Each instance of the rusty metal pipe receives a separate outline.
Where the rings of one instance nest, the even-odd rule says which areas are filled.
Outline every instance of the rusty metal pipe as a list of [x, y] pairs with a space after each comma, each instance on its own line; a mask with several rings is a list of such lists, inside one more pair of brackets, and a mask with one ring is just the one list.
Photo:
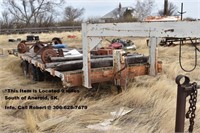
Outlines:
[[176, 111], [176, 119], [175, 132], [184, 132], [185, 115], [186, 101], [187, 94], [184, 89], [180, 86], [178, 86], [177, 94], [177, 98]]
[[[189, 84], [190, 80], [187, 76], [179, 75], [178, 77], [177, 75], [176, 82], [178, 84], [177, 97], [176, 112], [176, 117], [175, 128], [175, 132], [184, 132], [185, 115], [186, 103], [186, 98], [188, 95], [188, 91], [186, 91], [184, 87]], [[181, 82], [181, 78], [182, 79], [185, 78], [185, 80], [182, 84]]]

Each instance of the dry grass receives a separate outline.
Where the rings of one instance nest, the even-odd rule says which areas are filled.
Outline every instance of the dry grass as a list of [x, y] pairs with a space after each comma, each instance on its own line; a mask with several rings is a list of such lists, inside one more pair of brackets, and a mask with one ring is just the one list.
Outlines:
[[[57, 94], [48, 94], [51, 95], [57, 95], [60, 99], [56, 101], [5, 101], [3, 96], [7, 95], [3, 90], [9, 88], [13, 88], [18, 89], [22, 88], [29, 89], [47, 89], [52, 88], [57, 89], [61, 88], [60, 83], [50, 82], [42, 82], [34, 83], [24, 77], [21, 72], [20, 66], [20, 61], [18, 58], [11, 56], [0, 58], [0, 87], [2, 91], [0, 93], [1, 100], [0, 121], [0, 132], [5, 133], [15, 132], [18, 133], [24, 133], [31, 132], [36, 133], [40, 132], [36, 126], [37, 123], [45, 121], [45, 120], [59, 116], [67, 116], [67, 119], [58, 125], [47, 131], [43, 131], [46, 133], [75, 133], [79, 132], [90, 133], [100, 133], [103, 131], [98, 131], [86, 128], [87, 125], [101, 122], [110, 117], [109, 113], [113, 111], [117, 110], [121, 107], [127, 107], [135, 109], [132, 112], [115, 120], [112, 124], [122, 129], [114, 131], [106, 131], [110, 133], [114, 132], [118, 133], [141, 132], [158, 132], [163, 133], [170, 132], [174, 132], [176, 98], [176, 85], [174, 81], [175, 77], [179, 74], [186, 74], [192, 79], [190, 80], [200, 82], [200, 63], [196, 70], [190, 73], [185, 73], [180, 69], [178, 61], [178, 46], [170, 48], [166, 47], [159, 47], [159, 60], [163, 61], [163, 72], [155, 77], [146, 76], [138, 77], [131, 83], [129, 88], [121, 94], [115, 95], [111, 93], [110, 88], [104, 88], [99, 91], [99, 94], [92, 98], [84, 97], [87, 93], [87, 89], [81, 88], [81, 93], [70, 93], [65, 94], [61, 93]], [[4, 110], [4, 105], [82, 105], [88, 105], [88, 110], [9, 110]], [[41, 40], [48, 40], [56, 36], [63, 37], [63, 42], [73, 47], [80, 47], [81, 41], [81, 34], [77, 32], [73, 32], [69, 33], [63, 33], [41, 34], [40, 36]], [[193, 48], [191, 47], [185, 46], [183, 66], [187, 68], [193, 67]], [[0, 47], [6, 48], [15, 48], [18, 43], [7, 43], [8, 38], [25, 38], [26, 35], [9, 35], [7, 36], [0, 36]], [[145, 40], [137, 39], [133, 40], [139, 49], [136, 52], [148, 54], [148, 50]], [[200, 102], [198, 102], [197, 107], [194, 132], [200, 132]], [[66, 37], [73, 34], [77, 35], [78, 39], [70, 39]], [[24, 96], [26, 94], [17, 94], [20, 96]], [[40, 95], [38, 94], [28, 94], [31, 95]], [[185, 131], [188, 126], [186, 125]], [[198, 61], [200, 62], [198, 55]], [[8, 94], [13, 95], [15, 94]]]

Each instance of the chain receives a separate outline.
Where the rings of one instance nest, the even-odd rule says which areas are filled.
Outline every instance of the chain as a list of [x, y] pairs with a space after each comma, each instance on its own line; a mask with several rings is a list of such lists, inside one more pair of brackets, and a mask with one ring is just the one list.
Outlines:
[[192, 83], [191, 85], [193, 89], [192, 89], [190, 94], [189, 97], [190, 95], [189, 103], [190, 105], [188, 110], [186, 114], [186, 118], [189, 119], [189, 123], [190, 123], [188, 131], [189, 133], [193, 132], [194, 121], [196, 108], [197, 96], [197, 83]]

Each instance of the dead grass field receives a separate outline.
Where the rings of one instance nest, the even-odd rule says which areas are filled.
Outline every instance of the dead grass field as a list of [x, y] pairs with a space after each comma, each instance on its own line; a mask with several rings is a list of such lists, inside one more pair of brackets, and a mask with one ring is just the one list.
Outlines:
[[[31, 89], [57, 89], [61, 88], [61, 83], [51, 81], [34, 83], [24, 77], [21, 71], [20, 64], [20, 59], [11, 55], [0, 57], [0, 95], [1, 99], [0, 104], [1, 104], [0, 115], [0, 132], [3, 133], [75, 133], [79, 132], [84, 133], [100, 133], [104, 132], [111, 133], [113, 132], [118, 133], [125, 133], [138, 132], [147, 133], [154, 132], [165, 133], [174, 132], [175, 120], [176, 96], [176, 90], [175, 77], [179, 74], [185, 74], [191, 77], [191, 81], [197, 81], [200, 85], [200, 56], [198, 56], [198, 66], [192, 73], [186, 73], [181, 70], [178, 60], [178, 46], [174, 47], [159, 47], [159, 58], [163, 63], [163, 72], [155, 77], [147, 76], [138, 77], [130, 84], [128, 89], [122, 93], [117, 95], [111, 93], [110, 88], [104, 86], [94, 97], [84, 97], [88, 91], [83, 88], [80, 89], [80, 93], [69, 93], [65, 94], [61, 93], [57, 94], [48, 94], [51, 95], [57, 95], [60, 99], [56, 101], [22, 101], [18, 100], [8, 101], [4, 99], [5, 95], [17, 95], [15, 94], [7, 94], [3, 91], [9, 88], [22, 89], [20, 88]], [[5, 105], [15, 105], [13, 106], [22, 105], [87, 105], [89, 109], [85, 110], [4, 110]], [[121, 107], [125, 107], [133, 109], [131, 112], [112, 121], [112, 125], [119, 128], [118, 130], [113, 129], [105, 131], [100, 131], [87, 128], [88, 125], [98, 123], [110, 118], [110, 114], [109, 113], [120, 109]], [[40, 34], [40, 40], [49, 40], [55, 37], [62, 37], [64, 43], [65, 43], [72, 47], [81, 47], [81, 33], [77, 32], [65, 32], [61, 33]], [[5, 51], [10, 48], [16, 48], [17, 42], [12, 43], [8, 43], [8, 38], [20, 38], [25, 39], [26, 35], [0, 35], [0, 47]], [[193, 47], [187, 46], [183, 46], [183, 65], [188, 69], [194, 66], [193, 57]], [[40, 123], [53, 118], [64, 116], [67, 117], [59, 124], [45, 131], [41, 131], [37, 125]], [[148, 54], [148, 48], [144, 39], [133, 39], [138, 49], [136, 52], [146, 54]], [[195, 121], [194, 132], [200, 132], [200, 103], [198, 99]], [[69, 35], [77, 35], [77, 39], [70, 39], [66, 37]], [[186, 124], [185, 131], [187, 130], [189, 124]], [[19, 93], [19, 96], [28, 95]], [[28, 94], [33, 96], [38, 94]], [[199, 93], [197, 98], [200, 99]]]

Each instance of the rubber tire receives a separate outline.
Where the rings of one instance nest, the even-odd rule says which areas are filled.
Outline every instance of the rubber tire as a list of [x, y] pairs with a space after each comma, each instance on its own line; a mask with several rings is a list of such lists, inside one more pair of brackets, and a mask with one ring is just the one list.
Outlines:
[[29, 72], [29, 78], [33, 81], [37, 81], [36, 68], [33, 64], [29, 64], [28, 68]]
[[35, 68], [36, 76], [36, 81], [44, 81], [44, 73], [40, 70], [41, 69], [37, 67]]
[[24, 75], [24, 76], [28, 78], [29, 76], [29, 68], [28, 70], [29, 65], [28, 61], [22, 61], [21, 64], [22, 71]]
[[56, 44], [62, 44], [62, 42], [60, 38], [56, 37], [55, 36], [52, 40], [53, 43]]

